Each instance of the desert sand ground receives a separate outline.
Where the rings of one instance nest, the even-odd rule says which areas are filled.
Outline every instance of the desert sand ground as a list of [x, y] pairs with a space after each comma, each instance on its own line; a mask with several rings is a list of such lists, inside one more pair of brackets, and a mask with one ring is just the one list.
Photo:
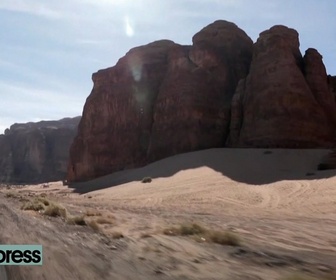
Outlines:
[[[138, 169], [123, 171], [88, 182], [64, 187], [61, 182], [52, 182], [46, 187], [39, 185], [21, 187], [13, 186], [0, 189], [0, 242], [8, 244], [43, 244], [43, 267], [7, 267], [8, 279], [212, 279], [240, 279], [257, 280], [288, 279], [293, 275], [300, 275], [306, 279], [336, 279], [336, 170], [317, 171], [316, 166], [329, 151], [321, 150], [212, 149], [172, 157]], [[99, 230], [89, 226], [69, 225], [60, 218], [47, 217], [37, 212], [20, 210], [21, 205], [27, 200], [42, 195], [65, 206], [72, 215], [85, 215], [87, 223], [93, 220], [98, 222]], [[210, 243], [203, 239], [181, 236], [171, 236], [163, 234], [164, 229], [190, 223], [196, 223], [208, 229], [232, 233], [242, 241], [238, 247]], [[151, 183], [142, 183], [141, 179], [147, 176], [153, 178]], [[124, 238], [116, 238], [119, 232]]]

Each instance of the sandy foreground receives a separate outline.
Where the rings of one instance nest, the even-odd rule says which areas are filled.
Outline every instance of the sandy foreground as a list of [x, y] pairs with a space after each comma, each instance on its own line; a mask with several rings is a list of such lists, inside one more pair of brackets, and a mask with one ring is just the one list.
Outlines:
[[[336, 170], [317, 171], [316, 167], [327, 154], [328, 150], [278, 150], [256, 149], [213, 149], [172, 157], [149, 165], [143, 168], [119, 172], [93, 181], [65, 187], [61, 182], [50, 182], [47, 187], [42, 185], [2, 187], [0, 195], [0, 242], [6, 244], [43, 244], [43, 267], [6, 267], [8, 279], [208, 279], [241, 279], [254, 280], [284, 279], [297, 274], [315, 279], [336, 279]], [[45, 216], [38, 212], [20, 210], [22, 204], [42, 195], [48, 200], [60, 203], [73, 215], [85, 215], [85, 221], [93, 225], [95, 221], [99, 228], [67, 224], [62, 218]], [[232, 233], [241, 240], [241, 246], [229, 246], [212, 243], [204, 238], [184, 236], [171, 236], [163, 234], [164, 229], [185, 224], [196, 223], [207, 229]], [[141, 179], [147, 176], [152, 178], [152, 183], [142, 183]]]

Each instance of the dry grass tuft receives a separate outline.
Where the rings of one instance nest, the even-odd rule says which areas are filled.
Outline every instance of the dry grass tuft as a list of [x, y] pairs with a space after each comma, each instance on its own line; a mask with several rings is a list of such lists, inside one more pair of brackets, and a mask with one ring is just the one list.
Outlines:
[[191, 224], [186, 224], [182, 225], [179, 227], [171, 227], [164, 230], [163, 233], [166, 235], [176, 236], [179, 235], [185, 236], [192, 235], [204, 234], [206, 231], [206, 229], [199, 225], [195, 223]]
[[66, 208], [65, 208], [61, 205], [55, 203], [51, 203], [53, 204], [48, 205], [45, 209], [43, 213], [44, 215], [54, 217], [61, 217], [66, 218], [68, 213], [67, 212]]
[[84, 216], [80, 215], [82, 216], [68, 216], [66, 222], [68, 223], [66, 224], [75, 225], [79, 225], [83, 226], [87, 225], [86, 220], [85, 222]]
[[100, 217], [96, 219], [96, 222], [99, 224], [113, 224], [114, 222], [112, 218]]
[[124, 238], [124, 235], [120, 232], [113, 232], [112, 234], [112, 238], [115, 239], [119, 239]]
[[35, 200], [42, 203], [43, 205], [48, 206], [52, 203], [47, 199], [44, 197], [37, 197]]
[[239, 237], [235, 234], [231, 232], [225, 231], [227, 232], [217, 231], [210, 231], [208, 234], [208, 238], [209, 238], [211, 242], [223, 245], [236, 246], [237, 246], [241, 245], [241, 241]]
[[181, 225], [179, 230], [181, 235], [187, 236], [190, 235], [195, 235], [204, 234], [208, 231], [205, 228], [195, 223], [194, 223], [190, 225]]
[[97, 216], [102, 216], [102, 213], [101, 213], [97, 211], [91, 210], [87, 210], [86, 215], [86, 216], [90, 217]]
[[95, 231], [99, 231], [100, 229], [100, 228], [96, 221], [95, 220], [92, 220], [88, 221], [85, 223]]
[[50, 201], [45, 198], [41, 197], [37, 197], [32, 200], [28, 200], [21, 208], [21, 210], [26, 210], [41, 211], [45, 210], [47, 206], [48, 206], [52, 203]]
[[142, 238], [148, 238], [152, 237], [152, 235], [148, 233], [143, 233], [139, 236]]
[[220, 244], [222, 245], [237, 246], [241, 245], [241, 239], [235, 234], [231, 232], [225, 231], [216, 231], [207, 229], [195, 223], [191, 224], [186, 224], [179, 227], [171, 227], [163, 230], [164, 235], [177, 236], [193, 236], [199, 241], [205, 241]]
[[41, 202], [37, 201], [30, 201], [26, 202], [23, 206], [22, 204], [21, 210], [28, 211], [26, 210], [41, 211], [45, 209], [45, 205]]
[[17, 192], [11, 191], [9, 193], [8, 191], [5, 195], [6, 198], [20, 198], [21, 196], [16, 193]]

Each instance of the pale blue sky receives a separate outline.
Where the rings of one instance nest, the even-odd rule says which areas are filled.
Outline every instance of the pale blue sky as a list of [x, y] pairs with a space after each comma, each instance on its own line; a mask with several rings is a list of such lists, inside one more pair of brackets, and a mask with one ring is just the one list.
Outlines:
[[0, 0], [0, 93], [1, 99], [0, 122], [0, 133], [15, 122], [24, 122], [75, 116], [81, 114], [84, 103], [92, 88], [91, 74], [97, 70], [113, 66], [130, 48], [160, 39], [170, 39], [181, 44], [191, 44], [191, 37], [202, 28], [218, 19], [223, 19], [234, 22], [241, 28], [255, 41], [259, 33], [276, 24], [283, 24], [296, 29], [300, 34], [301, 50], [302, 54], [309, 47], [314, 47], [322, 54], [328, 73], [336, 75], [336, 0], [330, 0], [120, 0]]

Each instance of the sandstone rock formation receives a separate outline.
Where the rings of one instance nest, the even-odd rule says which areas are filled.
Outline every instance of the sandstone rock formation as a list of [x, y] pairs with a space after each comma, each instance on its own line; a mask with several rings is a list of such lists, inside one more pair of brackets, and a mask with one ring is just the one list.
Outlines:
[[5, 131], [5, 135], [0, 135], [0, 183], [36, 183], [59, 180], [65, 179], [70, 145], [76, 133], [80, 117], [75, 118], [67, 118], [57, 121], [42, 121], [37, 123], [15, 124]]
[[235, 147], [327, 147], [334, 146], [336, 121], [335, 87], [335, 78], [327, 75], [320, 53], [313, 49], [308, 49], [303, 58], [299, 49], [298, 32], [283, 26], [275, 26], [261, 34], [255, 45], [245, 32], [232, 23], [224, 21], [216, 21], [203, 29], [195, 35], [191, 46], [183, 46], [167, 40], [159, 41], [130, 50], [115, 66], [93, 74], [94, 87], [85, 105], [78, 132], [71, 147], [68, 174], [68, 181], [84, 181], [124, 169], [142, 166], [148, 163], [174, 154], [209, 148], [226, 146]]
[[334, 76], [328, 75], [328, 81], [329, 89], [333, 94], [336, 100], [336, 76]]
[[314, 49], [308, 49], [303, 59], [299, 49], [298, 33], [294, 30], [283, 26], [275, 26], [270, 29], [261, 33], [254, 47], [252, 62], [248, 76], [240, 81], [232, 101], [232, 109], [229, 145], [235, 147], [273, 147], [292, 148], [297, 147], [302, 148], [331, 147], [335, 144], [336, 110], [335, 98], [329, 89], [326, 71], [320, 54]]
[[113, 67], [100, 71], [93, 75], [94, 87], [85, 105], [78, 134], [71, 148], [68, 176], [69, 181], [80, 181], [104, 175], [122, 169], [141, 166], [148, 162], [175, 154], [199, 149], [223, 146], [227, 136], [230, 117], [230, 107], [231, 99], [238, 81], [247, 75], [251, 58], [253, 42], [245, 33], [234, 24], [224, 21], [217, 21], [195, 34], [192, 46], [182, 46], [166, 40], [153, 43], [133, 49]]
[[252, 41], [246, 34], [233, 23], [217, 21], [198, 32], [193, 38], [193, 45], [189, 47], [177, 45], [171, 48], [168, 57], [168, 68], [159, 91], [154, 107], [153, 123], [148, 152], [148, 157], [150, 161], [175, 154], [209, 148], [223, 146], [228, 135], [228, 129], [230, 121], [230, 112], [231, 100], [239, 80], [247, 76], [252, 54]]

